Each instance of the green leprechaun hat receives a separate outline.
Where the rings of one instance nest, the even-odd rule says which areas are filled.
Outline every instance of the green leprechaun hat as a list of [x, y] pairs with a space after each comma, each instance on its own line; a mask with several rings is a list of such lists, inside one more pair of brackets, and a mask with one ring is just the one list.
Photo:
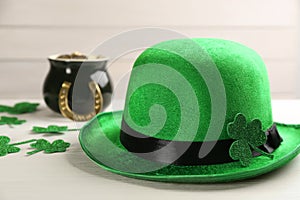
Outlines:
[[284, 165], [299, 153], [300, 135], [300, 130], [297, 125], [287, 125], [273, 122], [268, 75], [263, 61], [255, 51], [240, 44], [234, 42], [218, 39], [202, 39], [182, 39], [165, 41], [145, 50], [136, 60], [132, 70], [128, 87], [124, 111], [111, 112], [99, 114], [84, 126], [80, 132], [79, 139], [84, 152], [102, 168], [115, 173], [135, 178], [150, 180], [172, 182], [225, 182], [254, 177], [271, 171]]

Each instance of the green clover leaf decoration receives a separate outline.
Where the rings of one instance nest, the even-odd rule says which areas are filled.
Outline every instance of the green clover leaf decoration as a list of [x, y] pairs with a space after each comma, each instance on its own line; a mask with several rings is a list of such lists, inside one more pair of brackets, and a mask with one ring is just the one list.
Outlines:
[[23, 102], [15, 104], [13, 108], [12, 109], [9, 113], [12, 114], [17, 114], [28, 113], [35, 112], [37, 108], [39, 105], [39, 103], [32, 103], [26, 102]]
[[32, 128], [32, 132], [37, 133], [59, 133], [67, 131], [77, 131], [81, 129], [69, 129], [68, 126], [60, 126], [54, 125], [50, 125], [47, 127], [43, 127], [35, 126]]
[[30, 155], [37, 153], [41, 151], [45, 151], [43, 152], [48, 153], [65, 152], [66, 151], [69, 146], [70, 148], [70, 143], [65, 142], [62, 140], [56, 140], [52, 143], [48, 142], [47, 140], [41, 139], [33, 139], [20, 142], [16, 143], [10, 144], [10, 138], [6, 136], [0, 136], [0, 156], [4, 156], [11, 153], [16, 153], [20, 151], [20, 148], [16, 147], [17, 145], [28, 144], [26, 143], [31, 143], [31, 147], [36, 149], [36, 150], [26, 153]]
[[65, 142], [62, 140], [56, 140], [52, 143], [51, 143], [44, 139], [40, 139], [35, 142], [36, 143], [31, 144], [31, 147], [37, 149], [26, 154], [30, 155], [43, 151], [46, 153], [53, 153], [60, 152], [64, 152], [70, 147], [70, 143]]
[[0, 119], [0, 125], [6, 125], [4, 124], [11, 125], [18, 125], [22, 124], [26, 122], [26, 120], [21, 120], [16, 117], [11, 117], [1, 116]]
[[50, 126], [46, 127], [42, 127], [34, 126], [32, 129], [33, 132], [38, 133], [59, 133], [63, 131], [68, 131], [68, 127], [66, 126], [48, 125]]
[[51, 143], [44, 139], [40, 139], [38, 140], [34, 143], [30, 145], [31, 147], [36, 149], [37, 150], [41, 151], [45, 149], [50, 148], [51, 144]]
[[20, 148], [13, 146], [13, 144], [9, 144], [10, 140], [11, 139], [6, 136], [0, 136], [0, 156], [6, 156], [8, 154], [12, 153], [16, 153], [20, 151]]
[[3, 105], [0, 105], [0, 112], [5, 112], [11, 108], [11, 107]]
[[268, 157], [273, 158], [273, 155], [267, 153], [259, 149], [258, 147], [266, 143], [267, 138], [264, 131], [262, 129], [262, 125], [260, 120], [256, 119], [253, 120], [249, 123], [247, 123], [246, 118], [243, 114], [239, 113], [235, 117], [234, 121], [228, 124], [227, 129], [228, 134], [231, 138], [237, 140], [232, 143], [229, 151], [230, 157], [234, 160], [239, 160], [242, 165], [246, 167], [250, 165], [252, 157], [253, 159], [251, 148], [255, 151], [259, 152], [260, 154]]
[[62, 140], [56, 140], [51, 144], [51, 148], [49, 148], [45, 149], [45, 153], [50, 153], [61, 152], [65, 152], [67, 148], [71, 147], [70, 146], [70, 143], [65, 142]]
[[20, 102], [20, 103], [15, 104], [13, 107], [4, 105], [0, 105], [0, 112], [6, 112], [10, 114], [19, 114], [35, 112], [36, 110], [39, 105], [39, 103]]

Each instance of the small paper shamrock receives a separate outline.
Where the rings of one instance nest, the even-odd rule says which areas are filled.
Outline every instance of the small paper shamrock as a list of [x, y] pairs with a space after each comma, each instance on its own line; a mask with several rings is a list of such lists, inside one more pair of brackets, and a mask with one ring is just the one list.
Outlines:
[[70, 148], [70, 143], [65, 142], [62, 140], [56, 140], [52, 143], [51, 143], [44, 139], [39, 139], [34, 143], [30, 145], [31, 147], [37, 149], [33, 151], [27, 153], [28, 155], [32, 155], [39, 152], [43, 151], [46, 153], [64, 152], [66, 151], [69, 146]]
[[0, 136], [0, 156], [4, 156], [11, 153], [16, 153], [20, 151], [20, 148], [13, 146], [13, 144], [9, 144], [10, 140], [11, 139], [6, 136]]
[[229, 150], [230, 157], [234, 160], [239, 160], [243, 166], [249, 166], [253, 157], [252, 154], [251, 147], [255, 151], [259, 152], [262, 155], [269, 156], [267, 157], [273, 158], [273, 155], [267, 153], [259, 149], [258, 147], [266, 143], [267, 138], [264, 131], [262, 129], [262, 125], [260, 120], [256, 119], [253, 120], [249, 123], [246, 122], [246, 118], [243, 114], [239, 113], [235, 117], [234, 121], [228, 124], [227, 129], [228, 134], [231, 138], [236, 140], [232, 144]]
[[68, 126], [63, 126], [51, 125], [47, 126], [49, 127], [44, 127], [34, 126], [32, 129], [33, 132], [38, 133], [60, 133], [64, 131], [76, 131], [81, 129], [68, 129]]
[[0, 112], [4, 112], [8, 111], [11, 107], [3, 105], [0, 105]]
[[0, 119], [0, 125], [6, 125], [4, 124], [11, 125], [18, 125], [22, 124], [26, 122], [26, 120], [21, 120], [16, 117], [11, 117], [1, 116]]
[[68, 127], [66, 126], [62, 126], [50, 125], [47, 127], [42, 127], [34, 126], [32, 129], [33, 132], [38, 133], [59, 133], [63, 131], [67, 131], [68, 129]]
[[4, 105], [0, 105], [0, 112], [6, 112], [10, 114], [17, 114], [30, 113], [36, 111], [37, 107], [38, 107], [39, 103], [38, 103], [21, 102], [16, 104], [12, 107]]

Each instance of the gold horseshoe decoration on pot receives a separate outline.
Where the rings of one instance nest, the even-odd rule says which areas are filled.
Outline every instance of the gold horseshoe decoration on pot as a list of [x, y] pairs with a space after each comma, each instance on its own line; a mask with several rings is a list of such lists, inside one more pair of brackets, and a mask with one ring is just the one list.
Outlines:
[[59, 107], [60, 111], [63, 116], [76, 121], [86, 121], [90, 119], [98, 113], [101, 109], [103, 105], [103, 100], [101, 91], [99, 86], [95, 81], [91, 81], [89, 84], [90, 91], [93, 93], [94, 99], [94, 108], [95, 110], [87, 114], [78, 114], [72, 111], [68, 103], [68, 94], [72, 83], [65, 81], [62, 85], [59, 93], [58, 100]]

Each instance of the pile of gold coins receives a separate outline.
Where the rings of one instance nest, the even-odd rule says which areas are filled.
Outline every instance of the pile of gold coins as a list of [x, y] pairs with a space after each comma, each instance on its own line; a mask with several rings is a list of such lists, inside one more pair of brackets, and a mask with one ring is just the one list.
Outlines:
[[89, 58], [85, 55], [79, 52], [73, 52], [75, 53], [68, 54], [64, 54], [57, 57], [57, 59], [87, 59]]

